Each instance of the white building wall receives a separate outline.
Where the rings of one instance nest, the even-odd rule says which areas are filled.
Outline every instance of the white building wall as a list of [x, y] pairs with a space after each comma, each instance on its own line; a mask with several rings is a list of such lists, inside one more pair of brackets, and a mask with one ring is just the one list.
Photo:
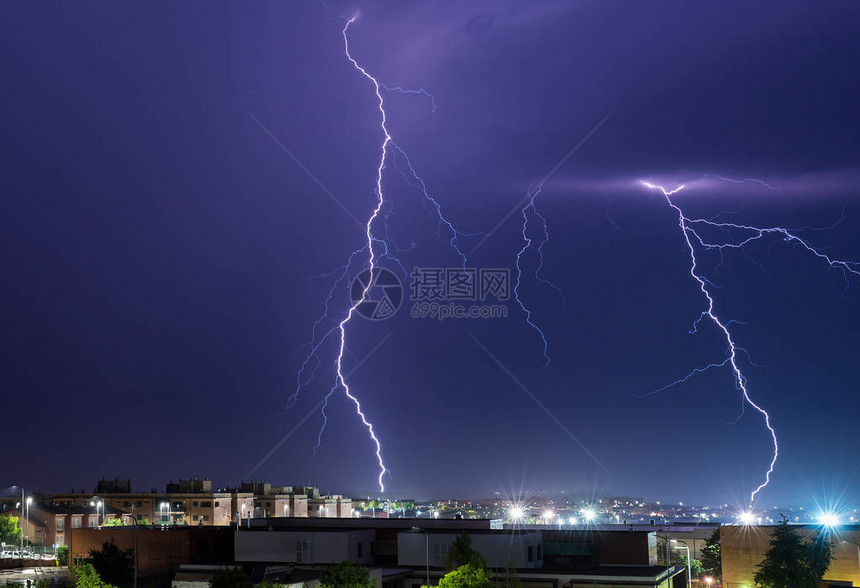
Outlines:
[[[338, 563], [347, 560], [357, 564], [373, 565], [372, 544], [376, 534], [374, 530], [340, 531], [241, 531], [235, 532], [235, 562], [308, 563], [327, 564]], [[359, 557], [359, 544], [361, 544], [361, 557]]]

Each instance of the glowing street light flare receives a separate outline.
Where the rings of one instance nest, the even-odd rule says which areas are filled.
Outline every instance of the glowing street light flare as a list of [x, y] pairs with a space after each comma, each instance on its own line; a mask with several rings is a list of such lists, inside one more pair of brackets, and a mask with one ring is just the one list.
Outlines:
[[594, 521], [596, 517], [595, 510], [588, 508], [582, 510], [582, 515], [586, 522], [590, 523]]
[[840, 520], [838, 516], [834, 513], [829, 512], [825, 512], [820, 514], [818, 518], [821, 525], [832, 528], [837, 526], [840, 524]]
[[743, 511], [738, 516], [738, 520], [745, 526], [750, 526], [754, 524], [756, 519], [755, 515], [750, 511]]

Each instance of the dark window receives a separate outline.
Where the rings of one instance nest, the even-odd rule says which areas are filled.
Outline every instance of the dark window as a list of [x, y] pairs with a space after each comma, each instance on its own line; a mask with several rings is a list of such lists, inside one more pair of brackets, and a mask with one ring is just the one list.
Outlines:
[[542, 547], [543, 546], [539, 545], [537, 547], [537, 559], [540, 560], [542, 559]]
[[[210, 501], [204, 501], [200, 503], [201, 507], [207, 508], [212, 507], [212, 502]], [[215, 506], [218, 506], [218, 502], [217, 503], [216, 501]]]
[[193, 501], [192, 503], [192, 507], [195, 508], [197, 508], [199, 506], [199, 502], [197, 501]]
[[360, 541], [358, 544], [357, 558], [362, 558], [363, 556], [363, 545]]
[[199, 515], [195, 514], [192, 516], [192, 520], [194, 521], [198, 521], [198, 516]]
[[215, 501], [214, 505], [215, 507], [219, 507], [219, 502], [217, 501]]
[[532, 562], [534, 560], [533, 555], [533, 548], [532, 546], [528, 546], [527, 554], [527, 558], [528, 562]]
[[312, 541], [305, 541], [299, 540], [297, 543], [297, 563], [313, 563], [314, 555], [314, 545]]

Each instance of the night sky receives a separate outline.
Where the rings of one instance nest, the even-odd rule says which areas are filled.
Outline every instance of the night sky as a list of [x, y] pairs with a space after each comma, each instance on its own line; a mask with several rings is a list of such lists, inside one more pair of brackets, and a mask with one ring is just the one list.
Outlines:
[[[93, 487], [99, 477], [131, 477], [135, 491], [196, 474], [224, 487], [252, 478], [356, 496], [378, 495], [375, 449], [342, 389], [331, 397], [322, 445], [314, 452], [322, 417], [314, 408], [334, 384], [335, 338], [321, 345], [313, 377], [288, 412], [286, 405], [338, 269], [366, 241], [361, 226], [373, 211], [382, 135], [373, 84], [347, 61], [341, 33], [347, 18], [361, 12], [349, 31], [351, 55], [386, 86], [428, 90], [436, 98], [383, 91], [389, 130], [451, 222], [462, 232], [488, 232], [515, 210], [469, 258], [468, 267], [513, 269], [522, 240], [522, 198], [605, 117], [612, 114], [546, 183], [536, 201], [550, 228], [542, 276], [560, 286], [566, 299], [535, 279], [536, 249], [525, 252], [520, 293], [549, 342], [550, 365], [543, 369], [542, 342], [512, 299], [507, 319], [415, 320], [408, 297], [392, 319], [350, 321], [344, 367], [350, 384], [383, 445], [386, 496], [419, 497], [571, 492], [744, 505], [768, 468], [772, 443], [759, 415], [743, 405], [728, 368], [712, 370], [654, 396], [638, 397], [725, 357], [726, 342], [711, 324], [689, 332], [704, 307], [675, 211], [638, 181], [689, 186], [673, 199], [690, 216], [758, 226], [784, 226], [835, 259], [860, 260], [860, 5], [856, 2], [490, 2], [218, 2], [6, 2], [0, 20], [0, 149], [0, 299], [3, 485], [62, 492]], [[860, 412], [860, 279], [832, 269], [797, 245], [769, 236], [741, 250], [701, 253], [699, 266], [739, 347], [750, 395], [770, 412], [781, 454], [759, 504], [824, 503], [859, 506], [857, 416]], [[387, 239], [405, 267], [456, 268], [461, 262], [398, 159], [385, 167], [382, 190], [390, 204]], [[348, 286], [341, 282], [330, 301], [330, 317], [338, 321], [350, 307]], [[552, 418], [474, 341], [475, 337], [547, 408]], [[462, 250], [471, 251], [482, 237], [460, 237]], [[301, 426], [265, 461], [260, 460], [301, 422]], [[350, 268], [350, 279], [366, 261], [366, 251]], [[586, 445], [594, 460], [557, 423]]]

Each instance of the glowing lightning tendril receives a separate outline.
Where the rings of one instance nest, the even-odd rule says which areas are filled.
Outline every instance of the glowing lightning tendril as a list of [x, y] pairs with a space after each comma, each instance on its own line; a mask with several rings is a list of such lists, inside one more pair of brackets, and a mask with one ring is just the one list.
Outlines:
[[[663, 194], [669, 206], [677, 213], [679, 226], [686, 242], [690, 257], [690, 274], [695, 279], [707, 301], [707, 307], [694, 324], [693, 332], [700, 321], [707, 317], [723, 334], [728, 345], [728, 356], [722, 363], [714, 363], [702, 368], [697, 368], [684, 377], [651, 393], [655, 393], [684, 382], [694, 375], [713, 368], [730, 365], [737, 389], [741, 392], [744, 401], [762, 415], [767, 429], [773, 439], [773, 455], [763, 481], [751, 494], [749, 501], [753, 502], [757, 494], [769, 484], [779, 453], [779, 447], [776, 433], [771, 424], [770, 415], [760, 406], [753, 401], [746, 386], [746, 380], [738, 364], [738, 352], [748, 355], [744, 349], [736, 345], [728, 328], [729, 325], [739, 321], [723, 321], [715, 314], [713, 298], [708, 286], [713, 286], [706, 278], [697, 272], [698, 263], [694, 243], [707, 250], [740, 249], [752, 242], [760, 239], [767, 235], [777, 235], [785, 241], [794, 243], [828, 264], [829, 268], [840, 270], [847, 286], [850, 274], [860, 279], [860, 263], [835, 259], [819, 251], [808, 242], [783, 227], [773, 227], [763, 228], [735, 223], [721, 222], [707, 219], [686, 217], [680, 207], [673, 202], [672, 196], [684, 189], [684, 184], [672, 190], [642, 180], [644, 187], [658, 190]], [[720, 229], [730, 229], [749, 234], [736, 242], [716, 243], [707, 242], [695, 229], [696, 226], [707, 226]], [[755, 181], [763, 184], [770, 189], [774, 188], [758, 180], [746, 179], [737, 182]]]
[[543, 247], [549, 239], [549, 233], [545, 217], [539, 213], [535, 205], [535, 200], [542, 190], [539, 186], [533, 190], [529, 188], [528, 199], [521, 210], [523, 247], [518, 251], [515, 262], [517, 275], [513, 290], [515, 300], [525, 314], [527, 324], [538, 333], [543, 344], [542, 352], [544, 359], [543, 367], [549, 366], [551, 360], [548, 349], [548, 342], [544, 332], [533, 320], [531, 311], [522, 300], [520, 293], [520, 288], [522, 281], [522, 259], [524, 255], [532, 246], [532, 239], [528, 236], [529, 211], [540, 221], [543, 235], [537, 249], [539, 260], [534, 276], [536, 280], [556, 290], [564, 303], [565, 299], [563, 292], [558, 286], [541, 276], [540, 272], [544, 265]]

